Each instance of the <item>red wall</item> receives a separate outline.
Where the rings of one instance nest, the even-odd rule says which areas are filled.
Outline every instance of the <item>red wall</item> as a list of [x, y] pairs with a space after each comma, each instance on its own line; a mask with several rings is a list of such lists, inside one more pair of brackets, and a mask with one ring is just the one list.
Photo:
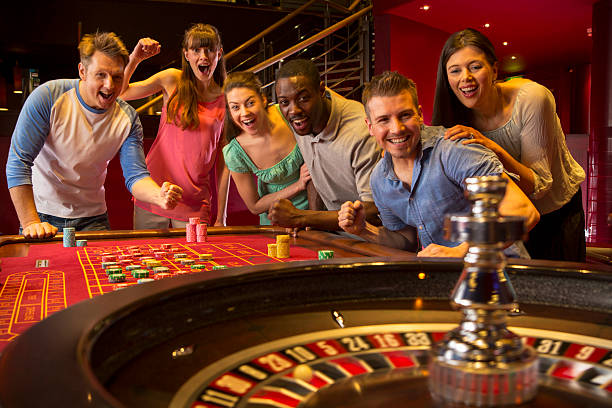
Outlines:
[[386, 70], [397, 71], [416, 82], [418, 92], [419, 102], [422, 107], [425, 123], [429, 124], [431, 119], [433, 107], [438, 58], [444, 43], [450, 34], [410, 20], [393, 15], [383, 14], [375, 16], [376, 44], [375, 56], [376, 60], [375, 73], [380, 73]]

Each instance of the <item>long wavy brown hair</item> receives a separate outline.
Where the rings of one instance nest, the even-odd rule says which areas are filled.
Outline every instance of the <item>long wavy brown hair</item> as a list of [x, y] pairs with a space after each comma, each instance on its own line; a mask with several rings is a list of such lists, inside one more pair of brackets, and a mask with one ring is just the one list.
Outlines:
[[[175, 123], [179, 122], [182, 129], [194, 129], [199, 126], [198, 109], [198, 104], [197, 79], [183, 53], [189, 49], [206, 48], [211, 50], [218, 51], [222, 49], [222, 45], [220, 35], [218, 31], [214, 26], [206, 24], [195, 24], [186, 31], [183, 39], [181, 56], [182, 64], [182, 72], [177, 87], [169, 99], [167, 106], [167, 119], [168, 123]], [[213, 76], [213, 80], [221, 87], [226, 77], [226, 70], [224, 58], [222, 54], [217, 63]]]

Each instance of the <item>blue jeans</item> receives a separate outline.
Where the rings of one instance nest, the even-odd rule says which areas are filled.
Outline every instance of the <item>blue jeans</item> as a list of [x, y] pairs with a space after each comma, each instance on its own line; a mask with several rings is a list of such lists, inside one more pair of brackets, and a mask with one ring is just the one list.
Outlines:
[[[41, 222], [46, 222], [58, 228], [60, 233], [64, 227], [74, 227], [76, 231], [87, 231], [110, 230], [110, 225], [107, 213], [95, 216], [76, 218], [64, 218], [41, 213], [38, 213]], [[20, 235], [22, 232], [20, 227], [20, 229]]]

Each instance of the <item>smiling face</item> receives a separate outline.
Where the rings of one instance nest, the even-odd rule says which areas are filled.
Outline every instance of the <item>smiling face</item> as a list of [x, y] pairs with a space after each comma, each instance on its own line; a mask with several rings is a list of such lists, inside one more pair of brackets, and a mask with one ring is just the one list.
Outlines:
[[299, 75], [286, 78], [281, 78], [276, 81], [276, 92], [279, 106], [282, 113], [289, 122], [296, 133], [300, 135], [318, 134], [324, 129], [329, 118], [329, 111], [326, 105], [324, 95], [325, 89], [322, 84], [314, 84], [305, 76]]
[[83, 62], [79, 63], [79, 74], [81, 81], [79, 84], [79, 91], [85, 103], [92, 108], [105, 110], [112, 106], [121, 91], [124, 74], [124, 65], [123, 60], [119, 57], [112, 58], [99, 51], [95, 51], [85, 64]]
[[420, 131], [423, 120], [420, 106], [417, 107], [409, 91], [404, 89], [399, 94], [392, 96], [372, 96], [368, 103], [368, 110], [369, 114], [366, 120], [370, 133], [376, 140], [379, 146], [387, 152], [394, 159], [416, 159], [420, 146]]
[[222, 51], [213, 49], [206, 47], [191, 48], [183, 50], [185, 58], [189, 64], [196, 78], [201, 82], [209, 82], [212, 78], [218, 62], [221, 56]]
[[446, 64], [449, 86], [462, 104], [470, 109], [477, 108], [485, 103], [488, 95], [495, 91], [494, 82], [497, 77], [497, 62], [493, 66], [487, 61], [486, 56], [480, 49], [472, 46], [466, 46], [453, 54], [448, 60]]
[[227, 102], [232, 119], [244, 132], [251, 134], [257, 134], [264, 124], [266, 112], [265, 103], [259, 94], [250, 88], [242, 87], [232, 89], [226, 93]]

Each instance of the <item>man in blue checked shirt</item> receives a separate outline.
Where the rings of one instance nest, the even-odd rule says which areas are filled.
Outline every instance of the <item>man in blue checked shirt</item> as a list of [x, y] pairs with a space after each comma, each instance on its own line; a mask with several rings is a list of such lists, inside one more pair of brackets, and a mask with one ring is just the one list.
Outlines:
[[[445, 128], [424, 126], [414, 82], [395, 72], [386, 72], [375, 77], [364, 89], [363, 98], [370, 133], [385, 152], [384, 157], [373, 170], [370, 181], [375, 203], [380, 212], [383, 227], [376, 227], [366, 222], [362, 202], [344, 202], [339, 213], [339, 224], [345, 231], [384, 245], [418, 252], [418, 256], [439, 257], [463, 257], [468, 248], [467, 243], [452, 242], [444, 239], [443, 223], [445, 215], [451, 213], [470, 213], [471, 203], [463, 196], [464, 180], [469, 177], [492, 175], [500, 175], [509, 179], [506, 194], [499, 207], [500, 214], [525, 217], [526, 230], [530, 230], [539, 221], [539, 214], [527, 197], [505, 173], [502, 165], [494, 153], [481, 145], [473, 144], [464, 145], [458, 142], [443, 139]], [[520, 241], [505, 249], [508, 256], [529, 257]]]

